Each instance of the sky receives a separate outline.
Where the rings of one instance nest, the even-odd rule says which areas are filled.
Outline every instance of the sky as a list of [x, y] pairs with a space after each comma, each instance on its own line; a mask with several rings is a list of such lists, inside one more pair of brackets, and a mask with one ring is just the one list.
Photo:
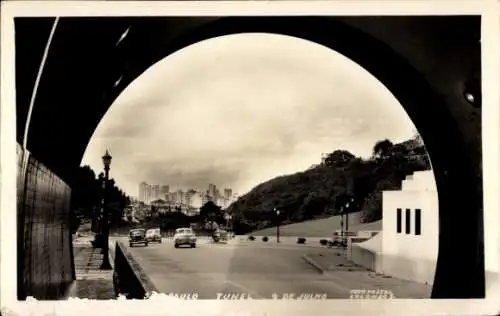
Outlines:
[[118, 186], [131, 196], [138, 196], [138, 184], [143, 181], [152, 184], [169, 184], [172, 189], [206, 189], [211, 182], [221, 188], [229, 187], [239, 194], [244, 194], [260, 183], [281, 175], [302, 171], [320, 162], [322, 153], [329, 153], [337, 149], [345, 149], [358, 156], [369, 157], [376, 141], [388, 138], [394, 142], [407, 140], [416, 133], [415, 127], [400, 104], [383, 84], [361, 67], [344, 56], [328, 48], [302, 39], [274, 34], [248, 33], [213, 38], [191, 45], [168, 56], [151, 67], [129, 85], [114, 102], [96, 129], [82, 160], [82, 165], [89, 165], [98, 173], [102, 168], [101, 157], [107, 148], [113, 157], [110, 174], [115, 179]]

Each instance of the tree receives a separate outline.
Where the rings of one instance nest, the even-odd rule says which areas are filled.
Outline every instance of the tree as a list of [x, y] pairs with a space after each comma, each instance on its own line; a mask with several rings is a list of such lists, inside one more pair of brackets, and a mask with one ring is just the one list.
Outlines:
[[[71, 182], [72, 196], [71, 201], [75, 219], [73, 219], [73, 226], [77, 226], [82, 219], [91, 219], [95, 218], [97, 209], [99, 211], [103, 192], [102, 184], [103, 172], [97, 178], [95, 172], [87, 165], [78, 168], [75, 172]], [[112, 226], [120, 223], [123, 217], [125, 207], [130, 204], [130, 199], [122, 190], [117, 187], [114, 179], [110, 179], [107, 187], [106, 198], [106, 208], [109, 212], [109, 218]]]
[[223, 212], [221, 208], [211, 201], [207, 201], [200, 209], [200, 220], [202, 223], [213, 222], [218, 224], [222, 224], [225, 220], [224, 219]]
[[317, 192], [310, 192], [308, 196], [303, 200], [303, 203], [300, 209], [300, 214], [304, 214], [303, 218], [313, 218], [325, 212], [328, 207], [328, 201], [324, 196], [319, 196]]
[[389, 157], [391, 154], [391, 149], [392, 149], [394, 145], [390, 140], [386, 139], [385, 140], [379, 141], [374, 145], [373, 150], [373, 157], [377, 159], [383, 159]]
[[329, 167], [335, 168], [336, 167], [343, 167], [347, 165], [355, 158], [356, 158], [353, 154], [346, 150], [335, 150], [335, 151], [327, 155], [327, 156], [324, 161], [324, 164]]
[[351, 195], [347, 193], [341, 193], [336, 197], [335, 202], [335, 208], [340, 211], [348, 211], [352, 210], [355, 200], [354, 196]]
[[88, 166], [82, 166], [77, 169], [70, 184], [71, 190], [71, 203], [75, 218], [79, 220], [92, 218], [95, 207], [100, 201], [100, 190], [98, 186], [96, 186], [96, 176], [93, 170]]

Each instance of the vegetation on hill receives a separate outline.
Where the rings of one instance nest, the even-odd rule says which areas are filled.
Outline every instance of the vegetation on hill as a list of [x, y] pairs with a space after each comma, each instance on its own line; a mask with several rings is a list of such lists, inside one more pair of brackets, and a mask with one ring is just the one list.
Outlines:
[[[343, 209], [349, 212], [363, 211], [363, 222], [369, 222], [379, 220], [382, 215], [382, 190], [399, 189], [406, 176], [416, 171], [430, 170], [430, 160], [418, 135], [414, 138], [398, 144], [394, 144], [387, 139], [378, 142], [374, 145], [372, 157], [368, 160], [357, 157], [345, 150], [336, 150], [326, 156], [320, 164], [304, 171], [289, 175], [281, 176], [265, 182], [259, 185], [233, 203], [228, 209], [233, 215], [233, 227], [236, 233], [246, 233], [276, 225], [278, 221], [282, 224], [286, 224], [327, 217], [340, 214]], [[279, 216], [274, 212], [275, 208], [280, 210]]]

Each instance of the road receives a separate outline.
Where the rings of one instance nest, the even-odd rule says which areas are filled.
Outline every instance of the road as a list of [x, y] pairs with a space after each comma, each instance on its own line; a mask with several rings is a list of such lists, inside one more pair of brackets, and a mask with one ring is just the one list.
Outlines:
[[[137, 246], [130, 248], [126, 242], [123, 243], [128, 249], [161, 293], [181, 295], [185, 294], [184, 298], [211, 299], [221, 298], [226, 299], [262, 298], [271, 299], [275, 293], [280, 298], [292, 292], [295, 296], [312, 295], [318, 298], [349, 298], [351, 289], [387, 289], [387, 280], [374, 280], [368, 276], [369, 271], [343, 271], [321, 274], [303, 260], [301, 256], [306, 253], [317, 253], [331, 254], [332, 250], [320, 247], [305, 247], [301, 245], [289, 245], [283, 246], [259, 244], [249, 245], [214, 244], [200, 242], [196, 248], [174, 248], [172, 243], [165, 241], [161, 244], [151, 244], [147, 247]], [[391, 286], [398, 290], [402, 285], [393, 281]]]

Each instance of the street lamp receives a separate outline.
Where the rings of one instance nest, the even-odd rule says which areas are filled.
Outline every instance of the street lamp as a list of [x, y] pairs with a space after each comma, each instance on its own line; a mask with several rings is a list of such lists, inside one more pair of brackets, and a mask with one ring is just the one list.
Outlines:
[[[341, 244], [345, 247], [347, 243], [349, 228], [349, 212], [354, 202], [354, 197], [346, 195], [342, 196], [342, 197], [340, 201], [340, 211], [341, 218], [340, 216], [341, 234]], [[345, 222], [345, 227], [344, 225]]]
[[107, 149], [105, 154], [102, 158], [105, 174], [104, 172], [103, 193], [103, 214], [102, 218], [103, 222], [103, 233], [104, 237], [103, 244], [103, 262], [101, 266], [101, 270], [110, 270], [112, 269], [111, 265], [109, 261], [109, 216], [107, 207], [106, 194], [108, 190], [109, 178], [109, 171], [112, 158]]
[[278, 209], [274, 208], [275, 214], [276, 212], [277, 220], [277, 243], [280, 243], [280, 220], [279, 222], [280, 211]]
[[232, 215], [229, 216], [230, 226], [230, 233], [231, 233], [230, 237], [232, 238], [234, 237], [234, 233], [233, 231], [234, 227], [233, 226]]
[[[342, 242], [345, 250], [348, 246], [349, 230], [349, 216], [350, 208], [354, 202], [354, 198], [353, 197], [349, 197], [343, 208], [342, 212], [345, 216], [345, 234], [342, 239]], [[345, 255], [347, 258], [347, 252], [346, 250]]]

